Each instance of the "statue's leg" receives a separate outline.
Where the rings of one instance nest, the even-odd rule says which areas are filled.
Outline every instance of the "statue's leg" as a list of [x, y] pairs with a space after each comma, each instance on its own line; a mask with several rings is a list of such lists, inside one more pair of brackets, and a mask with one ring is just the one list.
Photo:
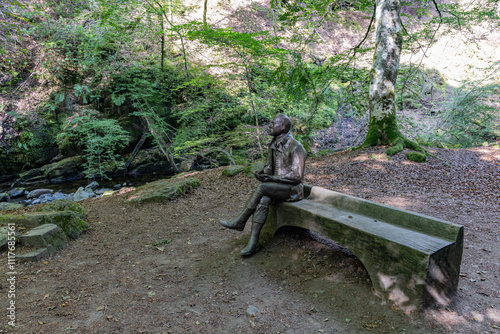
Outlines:
[[242, 212], [235, 218], [231, 220], [227, 221], [220, 221], [220, 224], [226, 227], [231, 229], [235, 229], [242, 232], [248, 219], [255, 211], [258, 204], [263, 196], [259, 190], [260, 187], [255, 190], [250, 198], [247, 202]]
[[246, 256], [251, 255], [256, 249], [258, 244], [259, 236], [263, 226], [266, 221], [269, 208], [268, 208], [272, 201], [271, 197], [263, 196], [253, 216], [252, 223], [252, 227], [250, 239], [246, 247], [241, 251], [241, 255]]

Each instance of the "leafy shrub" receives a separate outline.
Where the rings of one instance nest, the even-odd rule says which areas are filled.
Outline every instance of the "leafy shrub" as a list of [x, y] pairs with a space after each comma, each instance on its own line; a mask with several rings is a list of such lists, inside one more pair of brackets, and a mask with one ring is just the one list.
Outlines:
[[41, 164], [45, 163], [51, 159], [56, 155], [56, 148], [53, 142], [54, 140], [53, 129], [45, 122], [33, 113], [28, 113], [22, 114], [11, 111], [7, 113], [10, 117], [12, 130], [9, 135], [5, 136], [6, 144], [9, 148], [6, 153], [6, 158], [12, 163], [19, 163], [25, 168], [31, 168]]
[[129, 141], [129, 133], [122, 129], [116, 120], [110, 119], [99, 119], [96, 112], [84, 110], [81, 116], [78, 116], [69, 118], [62, 131], [56, 138], [60, 146], [69, 145], [77, 145], [82, 147], [84, 156], [86, 160], [84, 174], [91, 179], [97, 176], [106, 177], [106, 173], [118, 168], [123, 164], [118, 151], [128, 145]]
[[478, 146], [485, 142], [500, 138], [500, 112], [499, 105], [495, 103], [500, 95], [500, 84], [494, 82], [489, 84], [484, 84], [482, 80], [478, 82], [465, 82], [461, 87], [457, 89], [442, 103], [439, 115], [440, 120], [435, 128], [419, 137], [419, 141], [428, 145], [432, 145], [458, 147], [469, 147]]

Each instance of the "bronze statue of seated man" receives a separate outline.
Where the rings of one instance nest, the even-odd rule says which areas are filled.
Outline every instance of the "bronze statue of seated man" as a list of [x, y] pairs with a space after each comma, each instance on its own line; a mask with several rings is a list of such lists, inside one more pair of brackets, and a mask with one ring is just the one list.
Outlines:
[[241, 251], [241, 255], [247, 256], [253, 253], [257, 248], [260, 232], [267, 218], [268, 210], [269, 205], [275, 201], [296, 201], [300, 200], [304, 197], [303, 190], [303, 181], [306, 153], [302, 145], [290, 135], [291, 121], [285, 114], [280, 114], [275, 116], [269, 127], [269, 135], [274, 137], [270, 144], [266, 165], [263, 170], [255, 173], [256, 179], [262, 182], [253, 193], [239, 216], [231, 220], [220, 222], [223, 226], [240, 231], [244, 229], [247, 220], [253, 213], [251, 236], [247, 246]]

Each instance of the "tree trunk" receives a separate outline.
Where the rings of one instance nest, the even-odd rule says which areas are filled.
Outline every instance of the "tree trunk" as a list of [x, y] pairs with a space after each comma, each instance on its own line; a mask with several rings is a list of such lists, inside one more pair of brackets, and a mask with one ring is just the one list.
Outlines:
[[176, 174], [180, 173], [180, 171], [175, 163], [173, 155], [168, 151], [168, 147], [167, 143], [163, 140], [162, 136], [156, 131], [152, 121], [151, 121], [149, 117], [144, 115], [143, 117], [150, 131], [150, 132], [157, 142], [160, 150], [166, 157], [171, 166]]
[[206, 18], [208, 6], [208, 0], [204, 0], [203, 18], [203, 22], [205, 30], [207, 27], [207, 22]]
[[404, 141], [403, 136], [399, 130], [397, 124], [395, 100], [395, 85], [400, 64], [400, 57], [402, 45], [402, 29], [400, 16], [401, 8], [401, 4], [400, 0], [376, 0], [376, 41], [375, 52], [370, 77], [371, 82], [369, 96], [370, 118], [370, 124], [368, 133], [363, 146], [386, 145], [395, 145], [398, 141]]
[[162, 73], [164, 69], [165, 48], [165, 31], [164, 26], [163, 15], [159, 15], [159, 17], [161, 24], [161, 69]]
[[143, 132], [143, 133], [140, 140], [136, 146], [130, 157], [126, 163], [125, 164], [125, 168], [127, 168], [131, 165], [132, 161], [133, 161], [144, 143], [147, 138], [147, 132]]

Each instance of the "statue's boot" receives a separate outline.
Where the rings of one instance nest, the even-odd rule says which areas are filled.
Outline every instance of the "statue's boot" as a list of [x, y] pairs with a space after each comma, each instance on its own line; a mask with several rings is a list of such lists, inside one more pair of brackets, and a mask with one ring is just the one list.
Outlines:
[[265, 222], [267, 218], [268, 206], [259, 205], [257, 208], [252, 221], [252, 227], [250, 239], [247, 245], [241, 252], [241, 256], [248, 256], [255, 252], [258, 244], [260, 233]]
[[251, 197], [247, 202], [243, 210], [240, 215], [233, 219], [228, 221], [220, 221], [220, 224], [226, 227], [231, 229], [235, 229], [242, 232], [244, 228], [249, 217], [254, 213], [259, 202], [262, 196], [256, 192], [254, 192]]
[[240, 231], [244, 231], [243, 230], [249, 217], [254, 213], [255, 209], [251, 209], [245, 208], [241, 214], [235, 218], [231, 220], [227, 221], [220, 221], [220, 224], [228, 228], [233, 229]]

